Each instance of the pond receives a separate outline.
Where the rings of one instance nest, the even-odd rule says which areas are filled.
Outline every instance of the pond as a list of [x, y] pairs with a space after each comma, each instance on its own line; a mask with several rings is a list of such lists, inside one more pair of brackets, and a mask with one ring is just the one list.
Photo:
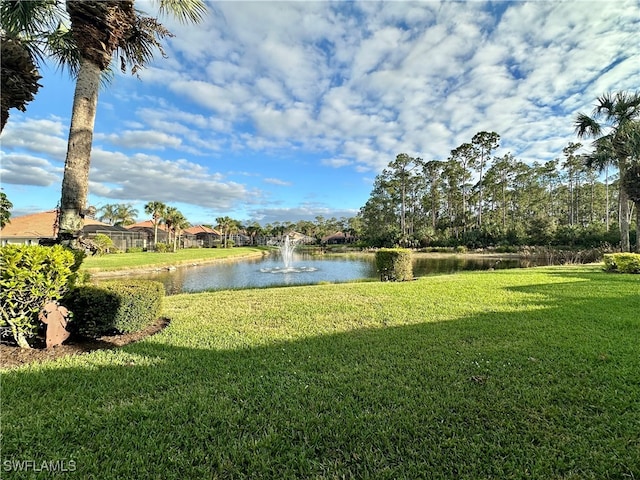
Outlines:
[[[171, 271], [162, 271], [137, 275], [131, 277], [150, 279], [162, 282], [168, 294], [214, 290], [253, 288], [316, 284], [325, 282], [337, 283], [363, 279], [379, 279], [373, 255], [361, 256], [337, 255], [316, 256], [302, 253], [294, 253], [292, 261], [286, 265], [281, 255], [275, 253], [267, 257], [237, 261], [216, 263], [208, 265], [177, 268]], [[450, 273], [465, 270], [480, 270], [529, 267], [543, 264], [539, 262], [515, 258], [452, 256], [415, 256], [413, 264], [414, 276], [419, 277], [433, 274]]]

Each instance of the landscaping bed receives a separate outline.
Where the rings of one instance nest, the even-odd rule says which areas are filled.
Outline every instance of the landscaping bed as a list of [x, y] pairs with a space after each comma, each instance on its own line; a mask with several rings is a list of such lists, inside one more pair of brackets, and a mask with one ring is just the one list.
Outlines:
[[110, 349], [130, 344], [157, 333], [169, 324], [169, 319], [161, 318], [146, 328], [137, 332], [114, 335], [107, 335], [96, 338], [89, 338], [73, 335], [63, 344], [49, 349], [45, 348], [44, 338], [40, 336], [31, 341], [33, 348], [29, 349], [20, 348], [11, 342], [0, 342], [0, 368], [10, 368], [32, 363], [41, 362], [47, 360], [54, 360], [71, 355], [86, 353], [101, 349]]

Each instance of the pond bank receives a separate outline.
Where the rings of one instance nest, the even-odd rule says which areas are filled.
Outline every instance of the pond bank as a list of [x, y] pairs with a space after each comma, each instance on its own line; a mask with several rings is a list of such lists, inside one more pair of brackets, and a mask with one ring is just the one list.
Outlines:
[[140, 274], [155, 273], [165, 271], [172, 271], [178, 268], [186, 267], [199, 266], [218, 263], [223, 263], [260, 258], [270, 254], [266, 249], [265, 251], [245, 253], [241, 254], [218, 258], [206, 258], [169, 262], [143, 266], [129, 267], [124, 267], [112, 270], [107, 270], [93, 267], [91, 268], [81, 269], [81, 272], [85, 272], [89, 274], [92, 279], [112, 278], [126, 276], [132, 274]]

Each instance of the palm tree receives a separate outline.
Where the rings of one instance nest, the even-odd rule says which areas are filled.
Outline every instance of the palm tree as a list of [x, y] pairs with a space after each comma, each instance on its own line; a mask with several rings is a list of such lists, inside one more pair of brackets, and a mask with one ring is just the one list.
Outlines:
[[69, 30], [64, 24], [65, 15], [64, 2], [57, 0], [4, 0], [0, 3], [1, 39], [0, 44], [2, 96], [0, 113], [1, 119], [0, 132], [5, 126], [9, 116], [9, 110], [15, 108], [21, 111], [26, 111], [26, 104], [33, 100], [40, 86], [38, 68], [45, 57], [51, 57], [59, 66], [67, 68], [72, 73], [77, 71], [79, 58]]
[[164, 221], [169, 231], [173, 233], [173, 251], [175, 252], [177, 248], [178, 241], [181, 231], [189, 226], [189, 224], [184, 216], [177, 208], [173, 207], [167, 207], [164, 216]]
[[100, 221], [107, 223], [111, 225], [114, 225], [117, 219], [117, 215], [118, 205], [114, 204], [106, 204], [98, 210], [101, 214], [99, 218]]
[[167, 207], [164, 203], [157, 201], [153, 201], [147, 203], [144, 208], [146, 214], [151, 215], [152, 219], [152, 223], [154, 227], [154, 247], [157, 243], [158, 235], [158, 226], [162, 219]]
[[249, 236], [251, 240], [251, 245], [255, 245], [257, 243], [256, 241], [256, 237], [263, 234], [264, 230], [261, 225], [257, 222], [253, 221], [246, 227], [246, 231]]
[[[58, 240], [74, 245], [78, 232], [82, 226], [88, 191], [88, 181], [93, 134], [101, 74], [109, 68], [114, 54], [119, 54], [123, 71], [130, 67], [133, 74], [150, 61], [156, 48], [164, 56], [161, 40], [172, 34], [155, 19], [144, 15], [134, 7], [134, 0], [103, 0], [67, 0], [65, 5], [71, 24], [71, 32], [79, 53], [80, 58], [74, 97], [68, 145], [62, 188]], [[182, 21], [199, 22], [207, 8], [202, 0], [158, 0], [160, 14], [170, 13]]]
[[223, 235], [223, 241], [222, 243], [224, 249], [228, 246], [228, 239], [231, 229], [232, 229], [233, 219], [227, 216], [221, 217], [216, 218], [217, 225], [217, 229], [220, 230]]
[[134, 223], [137, 216], [139, 212], [130, 204], [120, 204], [116, 206], [116, 212], [115, 225], [124, 226], [130, 225]]
[[602, 142], [610, 142], [610, 147], [620, 175], [619, 197], [620, 207], [619, 223], [621, 238], [621, 248], [623, 252], [630, 251], [629, 218], [629, 202], [624, 180], [628, 161], [632, 158], [631, 135], [640, 117], [640, 93], [619, 92], [615, 94], [607, 93], [598, 98], [591, 117], [581, 112], [577, 116], [575, 122], [576, 135], [581, 138], [590, 137]]
[[0, 39], [1, 78], [2, 92], [0, 99], [0, 132], [4, 129], [9, 117], [9, 109], [14, 108], [26, 112], [26, 104], [33, 100], [36, 93], [41, 85], [37, 82], [42, 78], [39, 74], [34, 60], [24, 43], [18, 39], [12, 38], [2, 33]]

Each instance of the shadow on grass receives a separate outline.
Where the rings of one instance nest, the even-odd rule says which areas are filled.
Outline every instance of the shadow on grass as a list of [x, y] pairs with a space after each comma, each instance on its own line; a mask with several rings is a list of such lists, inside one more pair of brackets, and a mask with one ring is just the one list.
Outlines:
[[[640, 360], [637, 349], [639, 320], [628, 313], [640, 310], [633, 286], [601, 275], [560, 273], [573, 283], [569, 290], [551, 284], [513, 288], [536, 294], [536, 308], [517, 312], [485, 312], [454, 321], [355, 331], [243, 349], [224, 351], [174, 347], [158, 337], [114, 351], [106, 351], [34, 369], [8, 372], [3, 379], [3, 468], [8, 460], [75, 460], [77, 478], [633, 478], [640, 470]], [[607, 302], [589, 292], [606, 290]], [[612, 305], [627, 305], [611, 314]]]

